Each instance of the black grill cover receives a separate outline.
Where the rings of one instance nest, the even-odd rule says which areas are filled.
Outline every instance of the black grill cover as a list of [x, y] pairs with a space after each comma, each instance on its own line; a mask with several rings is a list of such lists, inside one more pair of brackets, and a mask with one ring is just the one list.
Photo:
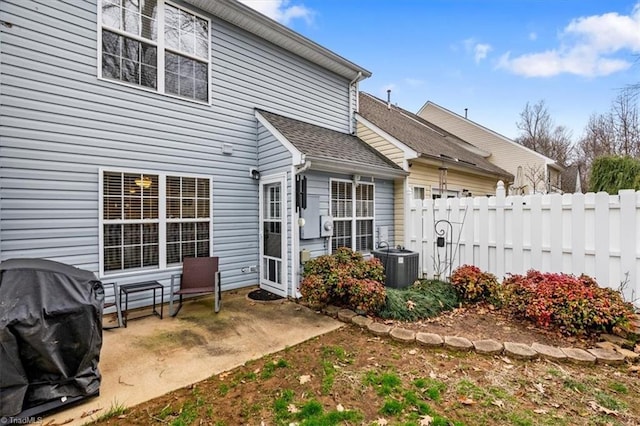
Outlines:
[[101, 378], [98, 368], [99, 357], [102, 343], [102, 313], [104, 298], [104, 290], [102, 284], [93, 273], [67, 265], [43, 259], [13, 259], [0, 263], [0, 416], [15, 416], [23, 411], [56, 399], [63, 401], [70, 397], [80, 397], [98, 394]]

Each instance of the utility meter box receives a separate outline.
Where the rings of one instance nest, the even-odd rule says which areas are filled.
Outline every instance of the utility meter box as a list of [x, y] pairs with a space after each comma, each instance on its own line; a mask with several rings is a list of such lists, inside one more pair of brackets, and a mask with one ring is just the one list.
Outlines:
[[320, 227], [319, 196], [307, 195], [307, 209], [301, 209], [300, 217], [305, 220], [305, 224], [300, 229], [300, 238], [304, 240], [311, 239], [315, 239], [320, 237]]
[[320, 219], [320, 236], [323, 237], [331, 237], [333, 234], [333, 217], [331, 216], [321, 216]]

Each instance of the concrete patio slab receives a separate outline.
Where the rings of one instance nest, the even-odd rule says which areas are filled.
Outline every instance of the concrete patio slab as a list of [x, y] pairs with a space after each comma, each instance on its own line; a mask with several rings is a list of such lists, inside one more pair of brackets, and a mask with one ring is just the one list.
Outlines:
[[[161, 320], [155, 316], [130, 321], [127, 328], [120, 328], [104, 331], [99, 367], [102, 377], [99, 397], [88, 399], [81, 404], [45, 417], [43, 423], [49, 422], [74, 426], [84, 424], [106, 412], [114, 405], [132, 406], [239, 366], [245, 363], [342, 327], [342, 323], [322, 314], [317, 313], [292, 301], [284, 300], [265, 303], [256, 303], [245, 297], [255, 287], [223, 293], [222, 310], [217, 315], [212, 312], [213, 298], [205, 298], [186, 302], [176, 318], [166, 316]], [[81, 415], [97, 410], [91, 417]]]

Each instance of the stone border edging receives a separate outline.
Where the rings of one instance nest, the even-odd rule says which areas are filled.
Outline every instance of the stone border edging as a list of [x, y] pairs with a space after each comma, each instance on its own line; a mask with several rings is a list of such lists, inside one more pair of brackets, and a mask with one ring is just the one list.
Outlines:
[[504, 354], [517, 359], [530, 360], [539, 358], [585, 365], [603, 364], [608, 365], [619, 365], [625, 362], [635, 363], [640, 359], [640, 354], [624, 348], [617, 344], [610, 342], [598, 342], [597, 348], [583, 349], [572, 347], [561, 348], [535, 343], [531, 345], [515, 342], [499, 342], [492, 339], [485, 339], [473, 341], [461, 336], [442, 336], [434, 333], [418, 332], [400, 327], [393, 327], [389, 325], [374, 321], [349, 309], [343, 309], [333, 306], [327, 306], [322, 312], [346, 323], [350, 323], [366, 329], [375, 336], [388, 337], [398, 342], [409, 343], [416, 342], [422, 346], [431, 348], [442, 347], [455, 351], [475, 352], [481, 354], [495, 355]]

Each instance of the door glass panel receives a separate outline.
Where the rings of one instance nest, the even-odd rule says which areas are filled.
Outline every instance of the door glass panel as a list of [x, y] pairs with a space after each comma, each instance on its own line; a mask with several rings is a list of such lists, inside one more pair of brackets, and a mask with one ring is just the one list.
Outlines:
[[262, 207], [263, 213], [262, 231], [263, 235], [263, 242], [262, 279], [274, 283], [282, 284], [282, 278], [281, 270], [282, 266], [282, 237], [283, 227], [282, 214], [281, 183], [264, 185], [263, 192], [264, 199]]

